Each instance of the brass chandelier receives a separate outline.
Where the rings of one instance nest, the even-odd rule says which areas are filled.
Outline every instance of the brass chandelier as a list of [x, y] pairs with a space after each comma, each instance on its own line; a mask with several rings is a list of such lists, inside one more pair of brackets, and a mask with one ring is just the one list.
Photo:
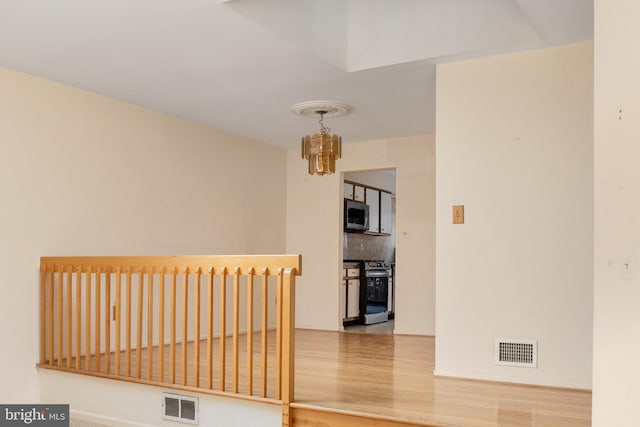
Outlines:
[[330, 135], [330, 129], [325, 126], [322, 119], [327, 112], [322, 110], [317, 112], [320, 116], [319, 122], [320, 126], [320, 133], [313, 134], [312, 136], [307, 135], [302, 138], [301, 152], [302, 158], [308, 160], [309, 169], [308, 173], [312, 175], [316, 174], [319, 175], [331, 174], [335, 173], [335, 163], [337, 159], [341, 158], [341, 138], [338, 134]]
[[300, 115], [308, 116], [319, 115], [320, 132], [302, 137], [301, 146], [301, 155], [302, 159], [308, 160], [308, 173], [311, 175], [330, 175], [336, 172], [336, 160], [342, 157], [342, 140], [339, 135], [330, 133], [330, 129], [324, 125], [324, 116], [330, 116], [334, 117], [348, 113], [350, 109], [348, 105], [329, 101], [309, 101], [311, 102], [300, 103], [291, 107], [293, 111]]

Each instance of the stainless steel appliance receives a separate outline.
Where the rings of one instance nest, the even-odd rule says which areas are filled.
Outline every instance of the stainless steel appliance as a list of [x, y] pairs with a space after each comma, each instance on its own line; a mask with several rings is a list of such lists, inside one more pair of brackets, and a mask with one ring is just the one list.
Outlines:
[[391, 265], [383, 261], [364, 261], [364, 287], [361, 280], [360, 303], [360, 312], [362, 315], [362, 320], [364, 324], [371, 324], [385, 322], [389, 319], [388, 307], [389, 293], [389, 279], [391, 272]]
[[343, 213], [344, 217], [344, 231], [352, 232], [355, 231], [366, 231], [369, 226], [369, 206], [362, 202], [346, 199], [344, 201], [344, 209]]

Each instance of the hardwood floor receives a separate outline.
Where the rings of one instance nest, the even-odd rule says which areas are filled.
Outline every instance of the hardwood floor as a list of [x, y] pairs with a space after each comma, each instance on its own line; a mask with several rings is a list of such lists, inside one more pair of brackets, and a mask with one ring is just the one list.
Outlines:
[[342, 410], [375, 414], [439, 426], [479, 427], [486, 426], [562, 426], [591, 426], [591, 392], [434, 377], [434, 337], [364, 334], [298, 330], [296, 336], [296, 403]]
[[[370, 425], [382, 426], [401, 425], [402, 420], [440, 427], [491, 427], [498, 426], [521, 427], [585, 427], [591, 425], [591, 392], [436, 377], [433, 377], [435, 342], [433, 337], [306, 330], [296, 331], [296, 365], [295, 400], [291, 407], [320, 408], [390, 417], [398, 421], [392, 422], [337, 424], [327, 412], [322, 422], [296, 423], [302, 426]], [[194, 387], [207, 387], [206, 350], [204, 341], [200, 348], [199, 385], [195, 381], [193, 357], [193, 342], [187, 345], [187, 378], [185, 384]], [[226, 347], [227, 359], [225, 380], [226, 390], [233, 390], [236, 380], [240, 392], [246, 392], [247, 380], [244, 368], [235, 381], [231, 369], [231, 337], [227, 337]], [[159, 381], [158, 348], [154, 347], [151, 355], [152, 367], [149, 372], [149, 355], [146, 349], [142, 352], [140, 371], [142, 379]], [[274, 397], [275, 360], [274, 331], [270, 331], [269, 336], [267, 397]], [[254, 367], [253, 394], [260, 396], [262, 373], [256, 348], [253, 361]], [[218, 359], [219, 341], [215, 340], [213, 350], [214, 359], [213, 388], [220, 390], [220, 379]], [[246, 335], [239, 338], [239, 366], [246, 366]], [[169, 379], [169, 346], [164, 347], [164, 381]], [[138, 366], [132, 350], [131, 375], [135, 377]], [[179, 366], [176, 370], [176, 383], [183, 384], [182, 370]], [[121, 368], [125, 374], [126, 359], [123, 351], [119, 356]], [[182, 347], [176, 346], [176, 362], [180, 365]], [[113, 374], [116, 356], [111, 352], [109, 364]], [[107, 365], [104, 353], [100, 359], [103, 372]], [[96, 369], [96, 358], [91, 358], [91, 371]], [[257, 334], [253, 339], [259, 343]]]

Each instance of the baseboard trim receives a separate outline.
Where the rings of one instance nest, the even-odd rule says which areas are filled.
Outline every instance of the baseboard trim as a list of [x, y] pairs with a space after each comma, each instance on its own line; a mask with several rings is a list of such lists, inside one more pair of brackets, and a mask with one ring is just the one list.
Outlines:
[[70, 425], [73, 427], [154, 427], [150, 425], [132, 422], [116, 418], [104, 416], [83, 411], [71, 410], [70, 413]]
[[525, 382], [524, 380], [504, 377], [492, 377], [476, 374], [463, 374], [455, 372], [438, 370], [434, 368], [433, 375], [439, 377], [478, 381], [494, 383], [500, 383], [513, 385], [530, 386], [560, 390], [577, 391], [592, 393], [592, 386], [576, 385], [555, 385], [533, 382]]

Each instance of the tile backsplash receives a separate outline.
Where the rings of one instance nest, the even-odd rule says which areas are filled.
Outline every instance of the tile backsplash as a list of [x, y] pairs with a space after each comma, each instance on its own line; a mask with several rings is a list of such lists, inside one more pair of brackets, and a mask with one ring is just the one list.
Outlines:
[[394, 262], [395, 235], [386, 236], [370, 235], [362, 233], [345, 233], [343, 237], [343, 258], [351, 260], [383, 260], [389, 262]]

